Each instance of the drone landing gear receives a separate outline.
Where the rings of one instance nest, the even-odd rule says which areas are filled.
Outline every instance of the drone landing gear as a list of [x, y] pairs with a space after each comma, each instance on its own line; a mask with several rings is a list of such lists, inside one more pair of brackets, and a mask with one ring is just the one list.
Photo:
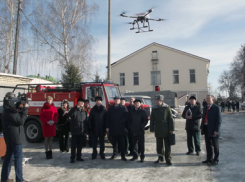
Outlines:
[[130, 30], [134, 30], [136, 28], [130, 28]]
[[147, 24], [148, 22], [148, 31], [151, 32], [154, 30], [150, 30], [150, 24], [148, 20]]

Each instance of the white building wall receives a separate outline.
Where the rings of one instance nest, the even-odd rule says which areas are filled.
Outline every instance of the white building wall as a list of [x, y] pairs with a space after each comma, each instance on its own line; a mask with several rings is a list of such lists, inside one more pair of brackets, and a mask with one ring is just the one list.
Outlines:
[[[153, 85], [151, 85], [152, 57], [152, 51], [157, 51], [159, 63], [156, 70], [161, 71], [161, 79], [160, 90], [169, 90], [173, 91], [177, 93], [179, 98], [181, 96], [180, 94], [184, 92], [194, 92], [198, 94], [203, 91], [207, 94], [207, 80], [209, 64], [208, 60], [179, 51], [169, 48], [154, 44], [148, 47], [129, 56], [125, 60], [121, 61], [112, 66], [112, 82], [120, 84], [120, 73], [125, 73], [125, 86], [120, 86], [121, 93], [125, 93], [127, 91], [153, 91], [154, 89]], [[179, 84], [173, 84], [173, 70], [179, 70]], [[195, 69], [196, 83], [190, 83], [190, 76], [189, 69]], [[133, 73], [138, 71], [139, 75], [139, 85], [133, 85]]]

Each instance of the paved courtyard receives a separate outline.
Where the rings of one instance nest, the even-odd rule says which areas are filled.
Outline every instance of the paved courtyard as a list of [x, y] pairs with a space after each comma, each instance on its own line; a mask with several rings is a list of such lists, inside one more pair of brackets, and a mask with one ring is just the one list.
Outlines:
[[[201, 135], [201, 153], [199, 157], [194, 154], [189, 156], [185, 155], [187, 151], [186, 143], [185, 120], [176, 118], [175, 123], [176, 145], [172, 147], [172, 159], [173, 165], [169, 167], [165, 163], [161, 164], [154, 164], [154, 161], [157, 159], [156, 150], [155, 138], [153, 133], [146, 132], [145, 152], [146, 156], [145, 161], [143, 164], [138, 161], [133, 162], [129, 161], [125, 162], [120, 160], [120, 156], [115, 160], [108, 159], [112, 154], [112, 146], [107, 142], [105, 151], [107, 160], [101, 160], [99, 157], [95, 160], [91, 160], [91, 155], [92, 149], [88, 147], [83, 149], [83, 154], [84, 162], [76, 162], [73, 164], [69, 164], [70, 153], [61, 153], [58, 148], [58, 140], [54, 139], [54, 144], [53, 159], [49, 160], [45, 160], [44, 143], [31, 144], [26, 142], [24, 145], [24, 158], [30, 158], [26, 163], [23, 170], [25, 180], [30, 180], [34, 182], [67, 182], [100, 181], [98, 182], [108, 181], [112, 182], [116, 181], [120, 182], [126, 181], [130, 182], [153, 181], [201, 181], [218, 181], [222, 182], [227, 181], [245, 181], [245, 125], [245, 112], [230, 114], [222, 114], [223, 122], [221, 128], [220, 151], [220, 161], [218, 166], [203, 165], [201, 161], [206, 159], [206, 153], [204, 145], [204, 139]], [[12, 164], [10, 178], [15, 178], [14, 167]], [[0, 166], [3, 165], [1, 160]]]

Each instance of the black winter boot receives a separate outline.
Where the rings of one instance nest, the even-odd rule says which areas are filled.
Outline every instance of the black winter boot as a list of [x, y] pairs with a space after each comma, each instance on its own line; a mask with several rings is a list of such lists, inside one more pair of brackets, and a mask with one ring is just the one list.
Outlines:
[[52, 154], [52, 150], [50, 150], [49, 153], [49, 159], [52, 159], [53, 158]]
[[46, 159], [49, 159], [49, 155], [48, 151], [45, 152], [46, 155]]
[[156, 163], [163, 163], [164, 161], [163, 157], [161, 156], [159, 156], [157, 161], [153, 162]]

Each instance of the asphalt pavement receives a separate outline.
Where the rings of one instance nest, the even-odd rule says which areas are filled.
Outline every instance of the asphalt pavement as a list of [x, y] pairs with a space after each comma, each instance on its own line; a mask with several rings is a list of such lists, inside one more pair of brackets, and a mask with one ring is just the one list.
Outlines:
[[[23, 170], [24, 179], [36, 182], [70, 182], [97, 181], [101, 182], [106, 181], [114, 182], [115, 181], [122, 182], [126, 181], [130, 182], [157, 181], [187, 181], [191, 182], [210, 181], [228, 182], [233, 181], [239, 182], [245, 181], [245, 133], [245, 112], [238, 113], [228, 113], [222, 114], [223, 121], [221, 127], [220, 150], [220, 161], [217, 166], [205, 165], [200, 162], [206, 159], [206, 153], [203, 136], [201, 136], [201, 152], [199, 157], [194, 154], [190, 155], [186, 155], [187, 149], [186, 143], [185, 120], [176, 118], [175, 123], [176, 145], [172, 146], [172, 159], [173, 165], [169, 167], [166, 163], [154, 164], [157, 159], [155, 138], [153, 133], [146, 132], [145, 139], [145, 162], [141, 163], [138, 161], [129, 161], [125, 162], [120, 159], [120, 155], [114, 160], [108, 160], [112, 153], [112, 148], [110, 144], [106, 142], [106, 148], [105, 152], [107, 160], [103, 160], [98, 156], [96, 160], [91, 160], [91, 155], [92, 149], [88, 147], [84, 148], [82, 152], [82, 157], [86, 160], [83, 162], [76, 162], [73, 164], [69, 163], [70, 157], [70, 153], [60, 153], [58, 145], [58, 138], [54, 139], [53, 159], [45, 160], [44, 146], [44, 142], [32, 144], [25, 142], [23, 146], [24, 157], [26, 160]], [[10, 178], [15, 179], [14, 162], [11, 169]], [[3, 165], [1, 160], [0, 166]], [[132, 157], [126, 157], [129, 159]]]

